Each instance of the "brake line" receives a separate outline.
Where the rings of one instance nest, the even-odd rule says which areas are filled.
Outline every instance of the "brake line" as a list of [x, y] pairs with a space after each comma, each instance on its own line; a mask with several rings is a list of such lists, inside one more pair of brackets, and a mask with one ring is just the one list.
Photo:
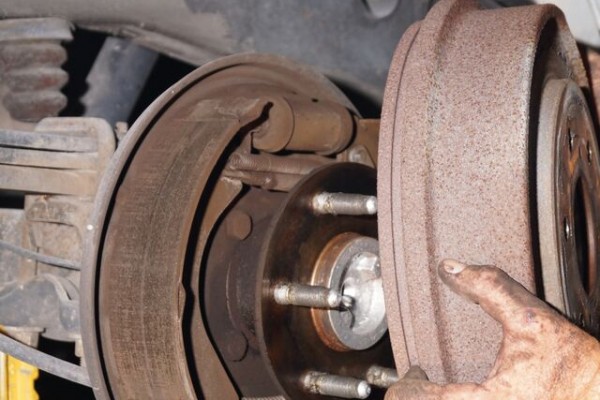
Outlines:
[[79, 264], [73, 261], [64, 259], [57, 257], [45, 255], [38, 252], [27, 249], [2, 240], [0, 240], [0, 249], [8, 250], [25, 258], [36, 261], [46, 264], [58, 267], [74, 270], [79, 270], [81, 269]]

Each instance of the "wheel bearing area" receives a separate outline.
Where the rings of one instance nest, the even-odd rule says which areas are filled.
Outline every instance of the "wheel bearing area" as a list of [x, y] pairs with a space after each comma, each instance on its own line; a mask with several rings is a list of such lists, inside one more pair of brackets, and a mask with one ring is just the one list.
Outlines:
[[379, 242], [373, 238], [350, 233], [342, 233], [329, 241], [319, 257], [312, 278], [311, 285], [333, 288], [342, 294], [342, 310], [328, 310], [312, 309], [312, 319], [319, 336], [329, 347], [341, 351], [368, 349], [377, 343], [387, 331], [387, 325], [379, 259]]
[[[375, 194], [375, 170], [361, 165], [346, 162], [325, 167], [311, 175], [292, 192], [274, 216], [258, 275], [260, 277], [258, 293], [263, 293], [257, 308], [257, 336], [265, 339], [260, 345], [286, 393], [292, 398], [320, 398], [307, 393], [307, 387], [303, 386], [302, 371], [308, 371], [365, 380], [370, 367], [374, 365], [393, 368], [385, 318], [379, 318], [375, 326], [357, 324], [346, 319], [357, 315], [354, 305], [360, 304], [369, 310], [377, 309], [385, 315], [385, 307], [374, 307], [350, 296], [350, 288], [352, 279], [357, 285], [382, 284], [377, 278], [378, 265], [368, 262], [364, 265], [358, 264], [361, 254], [377, 256], [376, 221], [375, 216], [323, 214], [313, 209], [313, 198], [322, 193], [337, 193], [371, 195]], [[351, 303], [328, 309], [322, 307], [307, 307], [278, 304], [274, 299], [276, 288], [289, 283], [337, 290], [342, 296], [342, 304], [347, 298]], [[376, 391], [369, 398], [383, 397], [383, 391]], [[366, 279], [361, 276], [361, 267], [365, 269]], [[359, 316], [366, 316], [361, 308]], [[322, 393], [309, 389], [313, 394]], [[377, 300], [376, 294], [369, 300]], [[381, 291], [378, 298], [383, 301]]]

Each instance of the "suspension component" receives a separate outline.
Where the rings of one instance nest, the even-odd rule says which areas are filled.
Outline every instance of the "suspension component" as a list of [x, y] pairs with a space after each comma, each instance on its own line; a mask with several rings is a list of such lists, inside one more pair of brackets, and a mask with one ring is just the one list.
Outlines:
[[72, 40], [71, 27], [67, 21], [55, 18], [35, 18], [33, 19], [13, 19], [0, 21], [0, 75], [2, 83], [6, 86], [2, 101], [12, 118], [23, 121], [36, 122], [46, 117], [56, 116], [67, 105], [67, 98], [59, 91], [67, 83], [68, 75], [60, 67], [68, 57], [60, 42]]
[[4, 299], [0, 308], [0, 324], [41, 332], [46, 337], [69, 341], [80, 340], [78, 287], [72, 283], [79, 280], [83, 239], [88, 229], [87, 222], [100, 177], [104, 172], [115, 148], [114, 132], [105, 121], [95, 118], [44, 118], [32, 131], [0, 129], [0, 197], [11, 193], [23, 193], [23, 209], [0, 209], [0, 219], [5, 226], [13, 218], [19, 232], [4, 229], [0, 234], [0, 260], [3, 264], [2, 290]]
[[0, 188], [31, 193], [94, 196], [100, 178], [114, 151], [115, 141], [111, 127], [103, 120], [95, 118], [46, 118], [38, 123], [33, 131], [21, 131], [0, 129]]

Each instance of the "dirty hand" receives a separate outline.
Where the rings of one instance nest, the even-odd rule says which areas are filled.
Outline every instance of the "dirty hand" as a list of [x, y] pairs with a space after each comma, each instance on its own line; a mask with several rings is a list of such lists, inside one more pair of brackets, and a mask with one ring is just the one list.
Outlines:
[[600, 399], [600, 346], [599, 342], [572, 324], [542, 301], [537, 298], [498, 268], [489, 266], [468, 266], [453, 260], [446, 260], [441, 263], [438, 271], [442, 281], [457, 293], [481, 306], [489, 315], [502, 324], [504, 337], [495, 364], [486, 381], [480, 384], [457, 384], [439, 385], [428, 381], [412, 368], [409, 374], [387, 392], [385, 400], [396, 400], [515, 399]]

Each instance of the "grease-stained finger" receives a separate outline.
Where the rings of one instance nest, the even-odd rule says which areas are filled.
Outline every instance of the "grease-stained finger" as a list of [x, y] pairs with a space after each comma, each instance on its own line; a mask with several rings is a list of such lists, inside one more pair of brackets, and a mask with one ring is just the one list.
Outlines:
[[523, 327], [520, 316], [524, 311], [535, 309], [553, 313], [550, 307], [531, 293], [524, 287], [499, 268], [492, 266], [481, 266], [467, 265], [456, 260], [446, 259], [441, 262], [438, 268], [438, 273], [443, 282], [458, 294], [478, 304], [493, 318], [508, 328], [519, 330]]

